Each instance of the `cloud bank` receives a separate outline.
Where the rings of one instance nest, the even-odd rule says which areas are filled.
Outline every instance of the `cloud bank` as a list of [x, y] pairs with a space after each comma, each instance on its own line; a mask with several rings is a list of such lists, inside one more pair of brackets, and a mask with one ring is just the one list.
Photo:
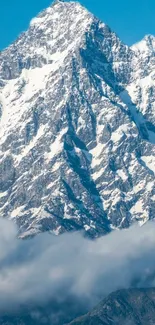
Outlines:
[[155, 260], [155, 222], [149, 222], [143, 227], [134, 226], [126, 230], [116, 231], [95, 241], [91, 241], [85, 238], [79, 233], [68, 233], [57, 237], [49, 234], [41, 234], [32, 239], [26, 240], [17, 239], [17, 231], [16, 226], [11, 222], [0, 218], [0, 309], [4, 310], [12, 306], [17, 307], [22, 304], [33, 303], [46, 303], [50, 299], [65, 300], [69, 296], [73, 296], [77, 298], [83, 299], [92, 305], [104, 296], [115, 290], [132, 286], [154, 286]]

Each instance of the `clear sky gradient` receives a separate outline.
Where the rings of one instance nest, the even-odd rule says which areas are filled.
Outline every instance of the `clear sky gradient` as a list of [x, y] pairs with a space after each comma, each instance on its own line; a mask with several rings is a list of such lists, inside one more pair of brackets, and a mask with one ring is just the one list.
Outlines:
[[[81, 0], [80, 2], [92, 12], [99, 17], [102, 21], [106, 23], [117, 33], [124, 42], [130, 45], [140, 40], [147, 34], [151, 34], [155, 35], [155, 0]], [[23, 31], [27, 29], [30, 20], [39, 12], [43, 9], [49, 6], [53, 2], [50, 0], [0, 0], [0, 50], [6, 47], [17, 38], [18, 35]]]

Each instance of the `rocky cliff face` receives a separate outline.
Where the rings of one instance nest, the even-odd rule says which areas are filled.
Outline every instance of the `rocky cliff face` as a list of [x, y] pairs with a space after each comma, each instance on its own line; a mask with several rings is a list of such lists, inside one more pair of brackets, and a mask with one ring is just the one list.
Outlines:
[[121, 42], [114, 32], [90, 13], [77, 2], [56, 1], [53, 5], [39, 14], [39, 16], [31, 21], [29, 29], [18, 38], [16, 42], [0, 54], [0, 215], [16, 220], [22, 236], [27, 236], [38, 232], [51, 230], [56, 234], [73, 230], [85, 230], [90, 236], [95, 237], [108, 232], [114, 228], [128, 227], [135, 219], [141, 224], [154, 217], [155, 207], [155, 189], [154, 182], [155, 160], [155, 87], [155, 49], [153, 36], [147, 36], [141, 43], [129, 48]]

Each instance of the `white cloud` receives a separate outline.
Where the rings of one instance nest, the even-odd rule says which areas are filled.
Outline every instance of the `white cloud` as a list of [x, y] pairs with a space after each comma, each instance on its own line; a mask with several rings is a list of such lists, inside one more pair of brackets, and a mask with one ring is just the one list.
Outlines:
[[[65, 234], [57, 237], [47, 234], [41, 234], [30, 240], [21, 240], [17, 239], [17, 231], [15, 225], [11, 222], [0, 218], [0, 305], [2, 309], [10, 306], [30, 302], [38, 303], [39, 300], [45, 302], [55, 297], [64, 299], [69, 295], [73, 295], [84, 298], [93, 304], [100, 298], [109, 293], [119, 288], [128, 288], [133, 282], [140, 286], [148, 285], [147, 279], [150, 274], [154, 273], [155, 269], [155, 256], [154, 252], [155, 242], [155, 222], [150, 222], [142, 227], [134, 226], [127, 230], [116, 231], [95, 241], [91, 241], [85, 238], [79, 233]], [[154, 285], [152, 278], [150, 285]]]

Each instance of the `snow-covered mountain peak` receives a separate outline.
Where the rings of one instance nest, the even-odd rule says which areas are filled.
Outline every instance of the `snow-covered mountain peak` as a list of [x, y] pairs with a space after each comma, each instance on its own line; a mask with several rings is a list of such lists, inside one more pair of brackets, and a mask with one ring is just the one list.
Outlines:
[[146, 35], [141, 41], [133, 45], [132, 48], [134, 51], [138, 51], [139, 53], [147, 55], [155, 53], [155, 36], [153, 35]]
[[[85, 40], [85, 34], [89, 29], [95, 17], [77, 2], [67, 2], [57, 1], [51, 5], [51, 6], [40, 13], [37, 17], [32, 19], [30, 23], [29, 29], [20, 36], [15, 43], [14, 43], [7, 49], [0, 54], [0, 79], [13, 79], [19, 76], [24, 68], [26, 69], [39, 67], [39, 68], [45, 65], [60, 61], [62, 62], [67, 56], [72, 54], [81, 47]], [[11, 64], [13, 59], [14, 65]]]
[[19, 37], [17, 41], [0, 54], [0, 214], [16, 220], [23, 236], [42, 231], [52, 230], [57, 234], [65, 231], [83, 229], [91, 236], [98, 236], [108, 231], [112, 228], [120, 228], [129, 226], [133, 221], [137, 220], [142, 224], [154, 216], [155, 207], [154, 164], [155, 123], [154, 60], [152, 55], [150, 60], [144, 54], [144, 59], [122, 42], [110, 28], [96, 18], [77, 2], [57, 1], [31, 21], [29, 29]]
[[[81, 15], [85, 21], [85, 25], [88, 23], [85, 19], [87, 15], [88, 18], [88, 16], [92, 18], [93, 16], [92, 14], [88, 12], [89, 11], [78, 2], [72, 1], [66, 1], [56, 0], [56, 1], [52, 3], [52, 5], [43, 11], [35, 18], [31, 20], [30, 25], [32, 27], [36, 27], [40, 29], [46, 29], [49, 21], [51, 21], [51, 26], [56, 20], [58, 24], [59, 22], [61, 26], [57, 26], [59, 33], [61, 27], [62, 21], [64, 24], [64, 30], [67, 23], [68, 24], [74, 22], [75, 24], [79, 21], [81, 21]], [[72, 30], [73, 28], [75, 26], [72, 26]]]

